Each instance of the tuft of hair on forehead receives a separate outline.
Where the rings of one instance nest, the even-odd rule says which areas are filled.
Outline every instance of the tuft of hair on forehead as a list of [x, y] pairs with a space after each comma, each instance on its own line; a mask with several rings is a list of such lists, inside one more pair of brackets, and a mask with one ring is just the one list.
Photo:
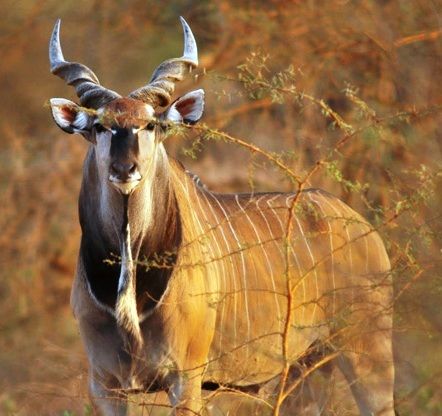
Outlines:
[[98, 110], [98, 116], [102, 124], [109, 127], [116, 126], [126, 128], [133, 126], [138, 126], [146, 124], [154, 118], [154, 111], [153, 107], [139, 100], [130, 98], [118, 98], [107, 104]]

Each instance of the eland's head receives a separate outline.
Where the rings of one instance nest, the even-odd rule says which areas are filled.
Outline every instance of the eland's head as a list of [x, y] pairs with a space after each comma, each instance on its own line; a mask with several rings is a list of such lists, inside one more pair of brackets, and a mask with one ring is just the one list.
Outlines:
[[186, 73], [198, 65], [197, 46], [190, 28], [183, 18], [181, 18], [184, 34], [184, 52], [182, 57], [167, 60], [158, 66], [147, 85], [143, 86], [124, 97], [115, 92], [100, 85], [98, 78], [89, 68], [82, 64], [66, 61], [62, 53], [59, 36], [60, 28], [60, 19], [55, 25], [49, 44], [49, 55], [51, 72], [61, 78], [74, 87], [79, 98], [80, 105], [62, 98], [52, 98], [50, 103], [54, 120], [60, 128], [69, 133], [79, 133], [94, 145], [99, 174], [102, 179], [124, 194], [129, 194], [148, 176], [165, 128], [168, 122], [179, 123], [196, 123], [202, 115], [204, 104], [204, 90], [192, 91], [172, 102], [175, 83], [182, 80]]

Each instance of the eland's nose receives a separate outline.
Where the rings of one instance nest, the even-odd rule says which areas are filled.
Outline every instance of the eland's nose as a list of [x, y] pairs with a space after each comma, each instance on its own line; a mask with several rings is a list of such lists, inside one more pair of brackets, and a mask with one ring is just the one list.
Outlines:
[[135, 163], [131, 162], [124, 162], [116, 161], [111, 164], [111, 174], [117, 178], [122, 181], [128, 181], [131, 177], [136, 171], [137, 170], [137, 166]]

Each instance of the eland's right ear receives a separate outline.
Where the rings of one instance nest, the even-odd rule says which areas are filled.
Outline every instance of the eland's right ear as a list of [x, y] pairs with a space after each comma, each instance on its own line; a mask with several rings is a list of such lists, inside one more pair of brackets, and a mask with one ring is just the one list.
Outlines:
[[87, 140], [90, 140], [90, 134], [93, 120], [93, 116], [82, 110], [80, 106], [69, 100], [61, 98], [51, 98], [50, 103], [51, 109], [54, 120], [61, 129], [69, 134], [76, 133], [82, 134]]
[[176, 123], [181, 123], [194, 124], [198, 122], [202, 116], [204, 108], [204, 92], [201, 88], [197, 90], [192, 91], [180, 97], [173, 102], [163, 115], [166, 120]]

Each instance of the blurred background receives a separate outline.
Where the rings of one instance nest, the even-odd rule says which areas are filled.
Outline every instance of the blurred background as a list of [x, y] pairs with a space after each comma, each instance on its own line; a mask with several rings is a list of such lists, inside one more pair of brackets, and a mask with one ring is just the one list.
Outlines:
[[[442, 206], [442, 3], [438, 0], [319, 1], [301, 0], [231, 1], [75, 0], [56, 1], [2, 0], [0, 31], [0, 415], [81, 415], [90, 413], [86, 391], [87, 366], [76, 325], [68, 305], [80, 236], [77, 207], [82, 161], [88, 145], [80, 136], [64, 134], [53, 122], [46, 104], [50, 97], [76, 99], [73, 89], [49, 72], [47, 43], [56, 18], [62, 17], [62, 45], [66, 59], [83, 62], [94, 70], [104, 85], [125, 95], [148, 81], [153, 70], [162, 60], [182, 55], [182, 32], [178, 18], [181, 14], [189, 22], [199, 45], [201, 67], [177, 88], [177, 95], [190, 89], [205, 88], [207, 99], [203, 123], [269, 151], [300, 175], [307, 174], [319, 159], [326, 162], [308, 181], [311, 186], [324, 188], [343, 199], [378, 227], [391, 256], [396, 295], [395, 324], [396, 393], [400, 415], [442, 415], [442, 278], [441, 274]], [[214, 191], [293, 190], [294, 185], [268, 162], [240, 146], [222, 141], [208, 132], [167, 139], [166, 147], [171, 155], [178, 158]], [[345, 144], [335, 147], [345, 137]]]

